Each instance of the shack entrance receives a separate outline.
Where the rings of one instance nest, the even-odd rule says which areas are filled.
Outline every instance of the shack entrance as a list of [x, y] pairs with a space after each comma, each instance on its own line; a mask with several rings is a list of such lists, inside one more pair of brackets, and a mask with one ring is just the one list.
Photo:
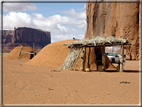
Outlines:
[[95, 48], [95, 52], [96, 60], [96, 66], [97, 70], [96, 68], [97, 72], [99, 70], [100, 72], [100, 69], [99, 69], [102, 65], [102, 57], [101, 48]]
[[20, 57], [21, 53], [28, 54], [30, 54], [30, 59], [32, 59], [36, 54], [35, 50], [35, 46], [33, 42], [33, 50], [30, 52], [25, 52], [21, 51], [24, 49], [22, 48], [26, 46], [25, 45], [23, 42], [22, 45], [20, 52], [19, 50], [18, 60]]

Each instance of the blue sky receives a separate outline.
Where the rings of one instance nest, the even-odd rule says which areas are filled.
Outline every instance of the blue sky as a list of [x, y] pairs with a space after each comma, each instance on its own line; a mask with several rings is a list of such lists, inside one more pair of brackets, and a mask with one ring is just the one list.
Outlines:
[[40, 2], [42, 3], [4, 3], [3, 7], [3, 29], [8, 30], [13, 30], [14, 27], [29, 27], [39, 29], [46, 31], [50, 31], [51, 33], [51, 42], [59, 41], [62, 40], [71, 39], [74, 37], [78, 39], [83, 39], [85, 34], [86, 28], [86, 3], [44, 3]]

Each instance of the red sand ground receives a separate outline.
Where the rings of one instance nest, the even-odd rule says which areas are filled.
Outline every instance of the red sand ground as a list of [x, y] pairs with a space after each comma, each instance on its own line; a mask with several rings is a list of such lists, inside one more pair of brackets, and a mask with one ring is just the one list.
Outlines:
[[[117, 72], [112, 69], [106, 70], [106, 72], [93, 71], [93, 72], [74, 71], [56, 70], [64, 61], [69, 51], [66, 46], [63, 46], [63, 42], [64, 43], [72, 42], [74, 40], [68, 40], [66, 41], [61, 41], [50, 44], [44, 47], [32, 60], [26, 59], [17, 59], [16, 53], [15, 54], [9, 53], [9, 56], [12, 55], [16, 58], [14, 59], [8, 58], [3, 60], [3, 103], [6, 104], [138, 104], [139, 102], [139, 61], [126, 61], [125, 72]], [[12, 52], [18, 52], [20, 50], [18, 49], [15, 51]]]
[[[72, 71], [66, 71], [60, 70], [52, 71], [56, 69], [54, 68], [44, 67], [24, 64], [30, 60], [19, 59], [21, 60], [13, 59], [3, 59], [3, 103], [6, 104], [138, 104], [139, 102], [139, 62], [137, 61], [126, 61], [126, 67], [125, 65], [126, 71], [124, 72], [115, 72], [111, 71], [103, 72], [94, 71], [94, 72]], [[129, 83], [123, 83], [123, 81], [127, 82]]]

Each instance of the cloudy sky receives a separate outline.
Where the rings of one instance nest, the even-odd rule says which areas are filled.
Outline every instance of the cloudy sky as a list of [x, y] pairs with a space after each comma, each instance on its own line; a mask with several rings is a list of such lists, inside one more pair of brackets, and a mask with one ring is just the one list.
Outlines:
[[[3, 29], [6, 30], [13, 30], [15, 26], [16, 27], [29, 27], [39, 29], [46, 31], [50, 31], [51, 33], [51, 42], [59, 41], [62, 40], [71, 39], [74, 37], [78, 39], [83, 39], [85, 34], [86, 28], [86, 3], [55, 3], [57, 2], [51, 3], [45, 3], [38, 1], [38, 3], [32, 2], [31, 0], [31, 3], [15, 3], [17, 2], [11, 3], [3, 3]], [[44, 0], [47, 1], [49, 0]]]

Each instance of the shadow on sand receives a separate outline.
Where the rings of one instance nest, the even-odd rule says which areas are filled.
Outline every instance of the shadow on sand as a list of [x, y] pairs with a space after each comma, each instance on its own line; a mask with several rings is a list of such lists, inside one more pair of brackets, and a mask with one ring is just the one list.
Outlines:
[[[122, 72], [127, 73], [138, 73], [142, 71], [137, 70], [125, 70]], [[105, 70], [105, 72], [119, 72], [116, 70]]]
[[[120, 72], [116, 70], [108, 70], [102, 71], [92, 70], [87, 73], [91, 72], [89, 73], [94, 72], [103, 72], [114, 73], [118, 73], [116, 72], [121, 73], [141, 73], [142, 71], [138, 70], [125, 70], [122, 72]], [[75, 70], [78, 71], [80, 70]], [[87, 71], [82, 71], [85, 72]]]

